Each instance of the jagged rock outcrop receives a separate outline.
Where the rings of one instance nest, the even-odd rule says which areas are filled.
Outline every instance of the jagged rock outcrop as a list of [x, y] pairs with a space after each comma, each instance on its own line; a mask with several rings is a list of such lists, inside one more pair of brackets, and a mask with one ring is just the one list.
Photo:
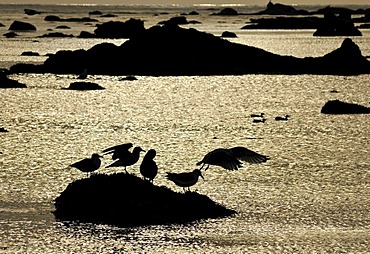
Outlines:
[[291, 56], [282, 56], [268, 52], [262, 49], [231, 42], [208, 33], [198, 31], [192, 28], [186, 29], [173, 25], [153, 26], [119, 46], [109, 43], [104, 43], [96, 45], [88, 50], [60, 51], [50, 57], [41, 65], [18, 64], [11, 67], [11, 72], [32, 72], [70, 74], [78, 73], [82, 69], [87, 68], [90, 74], [115, 75], [151, 75], [155, 76], [182, 75], [230, 75], [268, 73], [275, 74], [313, 74], [336, 75], [370, 74], [370, 62], [362, 55], [358, 46], [349, 38], [344, 39], [341, 47], [321, 57], [313, 57], [299, 58]]
[[177, 223], [188, 223], [203, 219], [214, 218], [221, 218], [233, 215], [236, 212], [214, 202], [206, 196], [194, 192], [180, 193], [175, 192], [164, 186], [159, 187], [147, 181], [130, 174], [120, 173], [110, 175], [102, 174], [95, 174], [90, 177], [72, 182], [68, 186], [55, 201], [55, 209], [54, 214], [57, 220], [62, 221], [75, 221], [102, 224], [114, 225], [120, 227], [127, 227], [164, 224]]
[[321, 112], [321, 113], [328, 114], [369, 114], [370, 112], [370, 108], [360, 105], [352, 103], [343, 102], [339, 100], [331, 100], [327, 102], [326, 102], [324, 106], [322, 107]]
[[269, 1], [268, 5], [267, 3], [267, 8], [263, 11], [257, 13], [257, 14], [262, 15], [305, 15], [309, 14], [309, 12], [305, 10], [296, 10], [293, 6], [281, 4], [282, 3], [272, 3], [272, 1]]

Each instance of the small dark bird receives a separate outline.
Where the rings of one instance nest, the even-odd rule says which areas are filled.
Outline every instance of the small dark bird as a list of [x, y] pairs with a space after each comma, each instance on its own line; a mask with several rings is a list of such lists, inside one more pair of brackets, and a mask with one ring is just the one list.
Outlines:
[[86, 172], [88, 177], [90, 172], [96, 171], [100, 167], [101, 163], [101, 162], [100, 158], [103, 157], [98, 154], [94, 153], [95, 154], [92, 154], [91, 158], [86, 158], [70, 165], [70, 167], [74, 167], [83, 172]]
[[158, 172], [158, 168], [156, 163], [154, 160], [155, 155], [156, 157], [156, 152], [154, 149], [150, 149], [145, 155], [140, 166], [140, 172], [144, 178], [144, 179], [148, 179], [150, 182], [154, 182], [153, 181], [156, 176]]
[[114, 146], [107, 148], [102, 151], [105, 154], [103, 155], [112, 154], [112, 159], [115, 160], [120, 158], [124, 158], [130, 156], [131, 152], [128, 150], [134, 145], [131, 143], [125, 143], [123, 144]]
[[264, 117], [265, 114], [263, 113], [259, 113], [261, 114], [251, 114], [250, 116], [254, 118], [255, 117], [262, 117], [260, 118]]
[[125, 157], [121, 157], [110, 165], [106, 166], [106, 168], [115, 167], [120, 167], [120, 166], [124, 167], [125, 172], [128, 173], [126, 169], [127, 166], [129, 166], [133, 165], [138, 161], [140, 156], [140, 152], [146, 152], [140, 147], [135, 147], [132, 153], [128, 151], [128, 152]]
[[167, 172], [167, 179], [168, 179], [176, 184], [177, 186], [182, 187], [183, 187], [184, 191], [186, 191], [186, 187], [189, 192], [190, 190], [190, 186], [191, 186], [195, 185], [198, 181], [199, 176], [203, 178], [204, 180], [204, 178], [200, 170], [198, 169], [196, 169], [191, 172], [177, 173], [171, 173]]
[[286, 115], [283, 117], [279, 116], [275, 117], [275, 120], [280, 121], [287, 121], [289, 116], [290, 115]]
[[207, 164], [205, 170], [207, 170], [210, 165], [214, 165], [223, 167], [224, 169], [233, 170], [237, 170], [242, 167], [242, 163], [240, 160], [253, 164], [261, 163], [265, 162], [270, 159], [269, 157], [255, 152], [244, 147], [239, 146], [235, 147], [229, 149], [219, 148], [212, 151], [206, 154], [203, 159], [195, 165], [202, 165], [200, 169], [201, 169]]
[[262, 119], [256, 118], [255, 119], [254, 118], [252, 122], [255, 123], [263, 123], [267, 120], [264, 118], [260, 118]]

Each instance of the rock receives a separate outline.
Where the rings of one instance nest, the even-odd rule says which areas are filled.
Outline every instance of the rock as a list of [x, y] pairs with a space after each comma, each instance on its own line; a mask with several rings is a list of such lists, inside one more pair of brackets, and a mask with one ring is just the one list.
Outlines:
[[44, 18], [45, 21], [62, 22], [98, 22], [98, 20], [97, 19], [93, 19], [89, 17], [77, 18], [60, 18], [59, 16], [53, 15], [49, 15]]
[[163, 24], [174, 25], [185, 25], [189, 24], [189, 23], [186, 18], [187, 17], [181, 16], [176, 16], [178, 17], [173, 17], [168, 20], [159, 22], [158, 24], [162, 24], [165, 25]]
[[65, 25], [60, 25], [62, 26], [57, 26], [56, 29], [72, 29], [70, 27]]
[[97, 27], [94, 32], [97, 38], [109, 38], [113, 39], [124, 38], [130, 38], [139, 34], [145, 31], [144, 23], [142, 20], [134, 19], [131, 18], [125, 22], [115, 21], [110, 21], [102, 24]]
[[33, 25], [29, 23], [20, 21], [13, 21], [13, 22], [10, 26], [8, 30], [25, 31], [36, 31], [36, 27]]
[[8, 132], [8, 130], [3, 127], [0, 127], [0, 132]]
[[120, 81], [134, 81], [138, 79], [134, 76], [127, 76], [122, 78], [121, 77]]
[[309, 12], [304, 10], [297, 10], [293, 7], [291, 6], [278, 3], [275, 4], [270, 1], [269, 2], [267, 5], [267, 8], [263, 11], [256, 13], [259, 15], [304, 15], [309, 14]]
[[26, 51], [24, 52], [23, 53], [22, 51], [21, 56], [40, 56], [38, 52]]
[[322, 107], [321, 112], [321, 113], [328, 114], [369, 114], [370, 112], [370, 108], [360, 105], [351, 103], [343, 102], [339, 100], [330, 100]]
[[70, 183], [60, 196], [55, 199], [55, 209], [54, 213], [55, 217], [58, 221], [76, 221], [88, 223], [104, 224], [113, 225], [119, 227], [129, 227], [178, 223], [187, 223], [210, 218], [215, 219], [234, 215], [236, 212], [226, 208], [214, 202], [206, 196], [194, 192], [180, 193], [175, 192], [164, 186], [159, 187], [147, 181], [130, 174], [120, 173], [107, 175], [105, 174], [95, 174], [88, 178], [83, 179]]
[[79, 35], [76, 37], [81, 38], [96, 38], [96, 35], [92, 33], [85, 31], [81, 31]]
[[0, 88], [24, 88], [28, 87], [26, 85], [19, 82], [15, 80], [9, 79], [6, 74], [7, 73], [1, 72], [0, 73]]
[[75, 37], [71, 34], [66, 34], [58, 32], [53, 32], [46, 34], [45, 34], [38, 37], [45, 38], [60, 38], [71, 37]]
[[238, 13], [235, 9], [231, 8], [226, 8], [222, 9], [219, 13], [213, 13], [212, 15], [230, 16], [234, 16], [238, 15]]
[[5, 25], [1, 23], [0, 22], [0, 27], [5, 27]]
[[226, 38], [237, 38], [237, 36], [234, 32], [224, 31], [221, 36], [221, 37]]
[[241, 28], [244, 29], [317, 29], [322, 21], [322, 18], [316, 17], [282, 17], [278, 16], [280, 17], [270, 18], [263, 18], [255, 19], [251, 18], [249, 24]]
[[44, 19], [44, 21], [61, 21], [61, 18], [59, 16], [53, 15], [47, 15]]
[[31, 9], [24, 9], [25, 14], [32, 16], [32, 15], [41, 14], [41, 12]]
[[104, 14], [100, 11], [92, 11], [87, 14], [91, 15], [100, 15]]
[[187, 29], [174, 25], [153, 26], [140, 34], [126, 41], [120, 47], [110, 43], [98, 44], [87, 50], [63, 51], [58, 51], [55, 55], [51, 56], [40, 66], [17, 64], [10, 68], [10, 72], [46, 72], [60, 74], [74, 74], [79, 72], [82, 66], [88, 69], [90, 74], [107, 75], [142, 75], [157, 76], [180, 75], [234, 75], [264, 73], [295, 74], [347, 75], [370, 74], [370, 62], [362, 55], [358, 46], [349, 38], [344, 39], [341, 47], [321, 57], [313, 57], [299, 58], [291, 56], [280, 56], [258, 48], [231, 42], [208, 33], [198, 31], [192, 28]]
[[106, 89], [95, 83], [89, 82], [73, 82], [73, 84], [72, 82], [68, 88], [63, 88], [66, 90], [101, 90]]
[[3, 34], [3, 35], [8, 38], [13, 38], [17, 36], [18, 36], [18, 34], [14, 32], [10, 32]]
[[337, 16], [332, 12], [328, 9], [327, 12], [325, 12], [323, 21], [320, 23], [317, 29], [314, 33], [313, 35], [316, 36], [362, 36], [362, 34], [354, 25], [354, 24], [351, 19], [351, 15], [350, 12], [343, 11], [339, 16]]

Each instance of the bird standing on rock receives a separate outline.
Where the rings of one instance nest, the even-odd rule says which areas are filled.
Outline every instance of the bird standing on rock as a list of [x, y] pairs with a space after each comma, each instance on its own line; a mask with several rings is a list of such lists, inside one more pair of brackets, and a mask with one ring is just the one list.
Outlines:
[[155, 161], [154, 160], [155, 155], [156, 157], [156, 152], [154, 149], [150, 149], [145, 155], [140, 166], [140, 172], [144, 179], [148, 179], [150, 182], [154, 182], [153, 181], [156, 176], [158, 172], [158, 167]]
[[239, 146], [235, 147], [229, 149], [221, 148], [216, 149], [206, 154], [203, 159], [196, 164], [197, 166], [202, 165], [200, 169], [201, 169], [207, 164], [205, 170], [207, 170], [210, 165], [214, 165], [223, 167], [224, 169], [231, 170], [237, 170], [242, 167], [242, 163], [240, 160], [253, 164], [265, 162], [270, 159], [269, 157], [255, 152], [244, 147]]
[[70, 167], [74, 167], [83, 172], [86, 172], [88, 177], [90, 172], [96, 171], [100, 167], [101, 163], [101, 162], [100, 158], [103, 157], [98, 154], [94, 153], [95, 154], [92, 154], [91, 158], [86, 158], [70, 165]]
[[112, 159], [115, 160], [120, 158], [124, 158], [130, 156], [131, 152], [128, 150], [134, 145], [131, 143], [125, 143], [123, 144], [114, 146], [107, 148], [102, 151], [105, 154], [103, 155], [112, 154]]
[[198, 181], [199, 176], [203, 178], [204, 180], [204, 178], [200, 170], [198, 169], [196, 169], [191, 172], [177, 173], [171, 173], [167, 172], [167, 179], [171, 180], [173, 182], [178, 186], [183, 187], [185, 193], [186, 189], [186, 187], [189, 192], [190, 190], [190, 186], [191, 186], [195, 185]]
[[[127, 166], [129, 166], [133, 165], [138, 161], [140, 156], [140, 152], [146, 152], [140, 147], [135, 147], [132, 152], [132, 153], [127, 150], [127, 154], [125, 151], [125, 156], [119, 156], [118, 160], [107, 166], [106, 167], [106, 168], [115, 167], [120, 167], [120, 166], [124, 167], [125, 172], [128, 173], [126, 169]], [[114, 157], [114, 154], [113, 155]]]

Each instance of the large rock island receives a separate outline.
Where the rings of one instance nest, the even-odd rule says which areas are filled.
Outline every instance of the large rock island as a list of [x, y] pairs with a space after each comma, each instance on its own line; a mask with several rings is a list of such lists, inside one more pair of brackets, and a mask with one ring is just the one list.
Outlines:
[[143, 180], [131, 174], [119, 173], [107, 175], [105, 174], [95, 174], [90, 177], [72, 182], [61, 194], [55, 201], [55, 209], [54, 214], [57, 220], [64, 221], [73, 221], [102, 224], [107, 224], [122, 227], [128, 227], [150, 225], [193, 222], [198, 220], [212, 218], [220, 218], [233, 215], [236, 212], [216, 203], [206, 196], [193, 192], [180, 193], [175, 192], [164, 186], [157, 186], [146, 180]]
[[310, 74], [343, 75], [370, 74], [370, 63], [361, 53], [360, 49], [350, 38], [346, 38], [339, 48], [321, 57], [313, 57], [299, 58], [291, 56], [281, 56], [258, 48], [231, 42], [208, 33], [202, 32], [192, 28], [188, 29], [182, 28], [176, 25], [165, 25], [163, 26], [153, 26], [118, 46], [108, 43], [99, 44], [88, 50], [60, 51], [50, 57], [41, 65], [17, 64], [11, 67], [10, 71], [14, 73], [30, 72], [64, 74], [76, 74], [87, 68], [89, 74], [114, 75], [149, 75], [158, 76], [181, 75], [231, 75], [264, 73], [277, 74]]

